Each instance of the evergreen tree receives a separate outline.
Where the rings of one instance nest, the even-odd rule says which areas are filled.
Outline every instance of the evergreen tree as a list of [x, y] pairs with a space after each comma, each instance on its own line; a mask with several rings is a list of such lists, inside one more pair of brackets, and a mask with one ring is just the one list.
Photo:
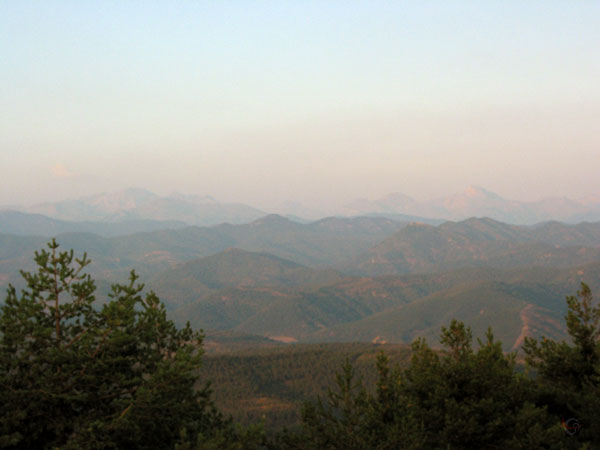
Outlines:
[[413, 407], [413, 413], [422, 425], [426, 448], [469, 449], [473, 448], [484, 449], [504, 448], [509, 449], [548, 448], [561, 448], [561, 436], [558, 422], [552, 421], [543, 407], [536, 406], [532, 381], [515, 372], [515, 354], [503, 354], [501, 343], [495, 340], [490, 329], [484, 341], [478, 340], [479, 347], [477, 351], [472, 350], [472, 332], [460, 322], [453, 320], [448, 328], [442, 327], [441, 341], [443, 348], [442, 353], [431, 350], [425, 341], [420, 340], [413, 344], [413, 358], [401, 381]]
[[307, 402], [302, 411], [303, 429], [294, 433], [286, 432], [273, 442], [271, 448], [279, 450], [283, 449], [322, 450], [395, 450], [424, 448], [415, 443], [414, 438], [418, 439], [416, 424], [410, 421], [401, 407], [402, 401], [396, 396], [395, 385], [391, 378], [387, 358], [382, 353], [378, 357], [379, 380], [376, 394], [369, 394], [361, 380], [357, 379], [354, 369], [348, 359], [337, 374], [335, 387], [329, 390], [325, 401], [319, 398], [316, 402]]
[[164, 306], [153, 292], [142, 295], [143, 288], [132, 271], [128, 284], [113, 284], [109, 303], [95, 309], [95, 283], [83, 270], [90, 262], [85, 253], [81, 259], [74, 258], [73, 251], [61, 252], [53, 239], [47, 249], [35, 253], [36, 273], [21, 272], [28, 285], [19, 296], [12, 285], [0, 311], [0, 448], [15, 449], [111, 449], [210, 448], [210, 440], [223, 443], [218, 448], [236, 448], [236, 433], [231, 423], [216, 411], [210, 399], [208, 386], [197, 386], [201, 352], [202, 335], [187, 326], [179, 331], [167, 317]]
[[578, 443], [590, 445], [590, 448], [600, 448], [600, 305], [595, 306], [590, 288], [583, 282], [576, 296], [567, 296], [568, 311], [566, 317], [567, 329], [573, 343], [558, 342], [544, 338], [540, 341], [526, 337], [524, 348], [527, 363], [535, 370], [540, 390], [540, 401], [547, 403], [556, 420], [561, 420], [567, 434], [571, 435], [573, 448], [578, 448]]
[[336, 449], [359, 450], [365, 448], [368, 439], [366, 423], [367, 418], [364, 413], [366, 408], [367, 396], [361, 381], [357, 380], [350, 362], [347, 359], [340, 372], [336, 374], [336, 390], [329, 389], [326, 406], [320, 399], [315, 404], [307, 403], [304, 408], [303, 416], [309, 441], [314, 449]]
[[293, 439], [287, 435], [287, 448], [320, 449], [408, 450], [427, 449], [544, 449], [563, 448], [564, 438], [559, 423], [549, 416], [544, 408], [535, 404], [533, 381], [515, 373], [515, 354], [505, 355], [489, 329], [484, 342], [479, 341], [479, 350], [473, 351], [471, 331], [460, 322], [452, 321], [449, 327], [442, 329], [441, 341], [444, 351], [433, 351], [422, 338], [413, 343], [413, 354], [410, 364], [405, 370], [390, 369], [386, 356], [380, 355], [377, 362], [379, 377], [377, 384], [371, 389], [354, 380], [352, 367], [347, 363], [337, 378], [337, 390], [330, 392], [326, 403], [320, 400], [305, 407], [302, 432]]

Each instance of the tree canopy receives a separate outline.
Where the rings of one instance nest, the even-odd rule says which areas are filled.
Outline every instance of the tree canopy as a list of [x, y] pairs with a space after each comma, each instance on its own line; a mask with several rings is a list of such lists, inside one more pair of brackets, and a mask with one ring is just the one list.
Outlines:
[[515, 372], [515, 358], [513, 354], [505, 355], [490, 330], [477, 351], [473, 350], [471, 331], [460, 322], [452, 321], [449, 327], [442, 329], [441, 342], [445, 348], [441, 353], [430, 348], [424, 340], [417, 340], [413, 345], [413, 355], [409, 366], [404, 370], [390, 368], [387, 357], [382, 353], [378, 360], [379, 379], [373, 391], [354, 378], [352, 366], [347, 363], [337, 377], [337, 388], [330, 391], [326, 400], [305, 405], [302, 437], [296, 441], [289, 435], [282, 441], [291, 448], [338, 449], [496, 449], [560, 448], [562, 433], [558, 422], [548, 415], [544, 407], [536, 405], [532, 381]]
[[564, 429], [578, 441], [590, 444], [596, 448], [600, 446], [600, 305], [594, 305], [593, 296], [588, 285], [581, 283], [581, 287], [576, 296], [567, 296], [568, 312], [565, 319], [571, 342], [558, 342], [547, 339], [538, 340], [527, 337], [523, 348], [527, 356], [527, 362], [535, 371], [541, 398], [555, 416], [560, 417]]

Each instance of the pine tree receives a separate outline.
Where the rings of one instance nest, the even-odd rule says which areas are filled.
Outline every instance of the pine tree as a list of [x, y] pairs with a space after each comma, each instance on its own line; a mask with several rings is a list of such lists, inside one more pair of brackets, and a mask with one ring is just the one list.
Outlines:
[[165, 307], [153, 292], [142, 295], [143, 287], [132, 270], [128, 284], [113, 284], [109, 301], [100, 308], [95, 306], [95, 282], [83, 271], [90, 262], [85, 253], [81, 259], [75, 258], [73, 251], [61, 252], [53, 239], [44, 250], [35, 253], [36, 273], [21, 272], [28, 286], [20, 294], [10, 285], [4, 305], [0, 308], [0, 448], [19, 449], [81, 448], [86, 449], [124, 449], [194, 448], [216, 436], [227, 446], [235, 436], [232, 425], [217, 412], [209, 398], [210, 392], [207, 386], [198, 386], [198, 370], [201, 360], [202, 335], [187, 326], [179, 331], [167, 317]]
[[500, 342], [495, 341], [490, 329], [484, 341], [480, 341], [477, 351], [473, 350], [471, 330], [462, 323], [454, 320], [448, 328], [442, 327], [441, 341], [443, 348], [442, 352], [431, 349], [422, 338], [414, 342], [411, 362], [405, 370], [390, 369], [386, 356], [380, 355], [377, 362], [379, 378], [373, 390], [354, 381], [352, 367], [346, 364], [337, 379], [338, 390], [329, 393], [327, 404], [320, 401], [305, 408], [303, 433], [290, 448], [302, 448], [386, 450], [397, 449], [413, 450], [422, 449], [499, 449], [563, 448], [563, 435], [558, 422], [548, 415], [544, 407], [537, 404], [532, 380], [515, 373], [515, 354], [504, 355]]
[[583, 281], [576, 296], [568, 296], [566, 300], [568, 308], [566, 319], [567, 329], [573, 343], [558, 342], [544, 338], [540, 341], [527, 337], [523, 348], [527, 356], [525, 361], [536, 371], [541, 401], [549, 404], [550, 411], [556, 416], [556, 420], [561, 420], [572, 441], [590, 444], [593, 448], [600, 447], [600, 420], [598, 420], [600, 408], [600, 305], [595, 306], [590, 288]]

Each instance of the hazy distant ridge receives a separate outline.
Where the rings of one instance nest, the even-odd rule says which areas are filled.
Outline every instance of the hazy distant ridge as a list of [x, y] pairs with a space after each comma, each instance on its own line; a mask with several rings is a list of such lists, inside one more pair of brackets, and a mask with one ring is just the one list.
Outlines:
[[25, 212], [42, 214], [55, 219], [70, 221], [76, 221], [119, 222], [137, 220], [176, 221], [184, 222], [190, 225], [208, 226], [226, 222], [233, 223], [246, 223], [265, 215], [265, 213], [250, 206], [238, 203], [220, 203], [211, 197], [189, 196], [178, 194], [163, 197], [143, 189], [128, 189], [113, 193], [105, 193], [74, 199], [36, 205], [21, 209]]
[[408, 196], [398, 193], [393, 193], [375, 200], [359, 199], [345, 205], [346, 214], [365, 215], [376, 213], [385, 215], [402, 214], [436, 218], [442, 218], [448, 220], [463, 220], [470, 217], [489, 217], [504, 222], [514, 224], [534, 224], [552, 220], [570, 223], [577, 223], [585, 221], [600, 221], [600, 199], [596, 197], [590, 197], [578, 200], [563, 198], [548, 198], [533, 202], [525, 202], [505, 199], [498, 195], [478, 186], [469, 186], [465, 191], [429, 201], [418, 201]]
[[[358, 199], [339, 208], [333, 207], [328, 211], [324, 210], [320, 212], [295, 202], [289, 202], [275, 210], [300, 221], [335, 215], [342, 216], [383, 216], [399, 221], [419, 221], [436, 225], [445, 220], [464, 220], [471, 217], [489, 217], [506, 223], [528, 225], [551, 221], [574, 223], [600, 221], [600, 196], [591, 196], [582, 199], [548, 198], [533, 202], [508, 200], [479, 186], [469, 186], [465, 191], [429, 201], [418, 201], [401, 193], [393, 193], [375, 200]], [[266, 215], [264, 211], [245, 204], [220, 202], [209, 196], [175, 194], [160, 196], [144, 189], [129, 189], [118, 192], [100, 194], [74, 199], [40, 204], [29, 207], [10, 207], [21, 212], [41, 214], [57, 220], [115, 223], [137, 221], [161, 221], [184, 222], [190, 225], [209, 226], [224, 223], [240, 224], [250, 222]]]
[[119, 222], [66, 221], [52, 218], [39, 214], [26, 213], [12, 210], [0, 211], [0, 233], [16, 234], [26, 236], [52, 236], [72, 232], [92, 233], [101, 236], [107, 237], [169, 229], [178, 229], [187, 226], [185, 222], [169, 220], [156, 220], [144, 219], [126, 220]]

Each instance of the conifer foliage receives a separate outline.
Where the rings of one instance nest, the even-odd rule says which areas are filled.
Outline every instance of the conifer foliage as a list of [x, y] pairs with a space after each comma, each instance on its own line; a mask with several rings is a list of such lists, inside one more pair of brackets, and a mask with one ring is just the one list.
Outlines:
[[337, 378], [337, 388], [330, 392], [326, 403], [319, 401], [305, 405], [302, 433], [294, 438], [286, 435], [282, 442], [290, 448], [303, 449], [379, 449], [499, 449], [563, 448], [563, 436], [558, 422], [548, 415], [544, 407], [536, 406], [532, 381], [516, 373], [514, 354], [505, 355], [490, 330], [476, 352], [472, 347], [471, 331], [460, 322], [452, 321], [449, 327], [442, 329], [441, 342], [445, 349], [442, 353], [432, 350], [422, 338], [413, 344], [413, 356], [406, 370], [390, 369], [387, 357], [382, 353], [378, 359], [379, 380], [374, 391], [354, 379], [351, 365], [346, 365]]
[[567, 297], [568, 312], [566, 318], [566, 324], [572, 342], [558, 342], [546, 339], [538, 340], [527, 338], [523, 348], [527, 356], [527, 363], [537, 371], [537, 380], [541, 398], [548, 403], [549, 410], [560, 419], [565, 432], [572, 436], [572, 441], [591, 446], [590, 448], [600, 448], [600, 305], [594, 305], [592, 293], [588, 285], [583, 282], [576, 296]]
[[202, 335], [186, 327], [179, 330], [167, 319], [165, 308], [154, 293], [142, 294], [143, 285], [137, 283], [137, 275], [132, 270], [128, 284], [113, 284], [109, 302], [100, 308], [95, 306], [95, 283], [83, 270], [90, 262], [85, 253], [81, 259], [75, 258], [73, 252], [60, 251], [54, 239], [46, 249], [35, 253], [36, 273], [21, 272], [28, 285], [19, 295], [11, 285], [0, 313], [0, 448], [18, 449], [72, 448], [99, 449], [190, 448], [188, 444], [206, 441], [219, 434], [223, 449], [227, 446], [223, 435], [235, 435], [223, 431], [232, 426], [213, 408], [207, 387], [197, 387], [197, 370], [200, 364]]

